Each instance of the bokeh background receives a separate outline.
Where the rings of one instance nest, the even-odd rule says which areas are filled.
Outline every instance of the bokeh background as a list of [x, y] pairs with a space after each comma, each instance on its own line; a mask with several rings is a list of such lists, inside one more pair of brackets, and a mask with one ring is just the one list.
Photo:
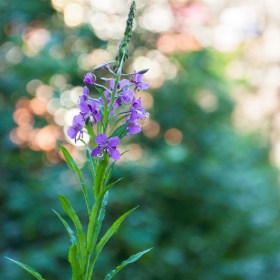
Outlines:
[[[116, 166], [113, 179], [125, 176], [124, 180], [111, 191], [104, 228], [108, 227], [120, 215], [136, 205], [142, 206], [124, 224], [107, 245], [96, 266], [95, 279], [103, 279], [108, 272], [129, 256], [150, 247], [155, 248], [136, 263], [125, 268], [115, 279], [152, 280], [275, 280], [280, 279], [280, 209], [279, 204], [280, 132], [279, 88], [280, 84], [280, 2], [276, 0], [223, 0], [190, 1], [186, 0], [138, 0], [134, 34], [130, 47], [130, 56], [125, 65], [126, 71], [150, 68], [144, 79], [151, 84], [148, 91], [138, 93], [151, 117], [147, 122], [143, 122], [143, 133], [123, 140], [122, 148], [130, 150]], [[59, 144], [65, 145], [83, 170], [86, 182], [91, 182], [82, 145], [75, 144], [64, 134], [77, 111], [77, 98], [81, 94], [83, 75], [96, 65], [114, 58], [124, 27], [130, 3], [126, 0], [0, 0], [0, 144], [0, 232], [0, 278], [4, 280], [34, 279], [20, 268], [6, 260], [4, 255], [23, 262], [35, 268], [48, 280], [70, 279], [70, 267], [67, 260], [68, 236], [52, 209], [62, 213], [56, 193], [61, 193], [68, 197], [85, 223], [86, 210], [78, 183], [72, 171], [68, 169], [58, 149]]]

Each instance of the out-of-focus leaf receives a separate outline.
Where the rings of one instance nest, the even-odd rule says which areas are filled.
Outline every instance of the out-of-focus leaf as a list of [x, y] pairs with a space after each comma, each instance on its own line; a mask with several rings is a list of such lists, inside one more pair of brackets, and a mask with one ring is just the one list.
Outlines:
[[80, 221], [78, 217], [70, 203], [63, 195], [59, 194], [59, 198], [62, 206], [64, 210], [69, 217], [73, 222], [75, 226], [77, 233], [77, 237], [78, 241], [77, 246], [78, 244], [78, 250], [80, 258], [81, 259], [79, 259], [82, 270], [82, 272], [84, 271], [86, 263], [86, 256], [87, 254], [85, 237], [83, 233], [82, 226]]
[[71, 265], [72, 269], [72, 280], [82, 280], [82, 274], [77, 257], [77, 244], [73, 244], [70, 248], [69, 250], [68, 259]]
[[126, 217], [132, 213], [132, 212], [138, 208], [138, 206], [123, 214], [117, 221], [116, 220], [113, 224], [107, 231], [104, 235], [99, 242], [96, 247], [90, 263], [90, 271], [92, 271], [94, 267], [95, 262], [102, 249], [110, 238], [117, 230]]
[[27, 265], [24, 264], [20, 262], [14, 260], [7, 257], [6, 258], [15, 263], [27, 271], [32, 275], [39, 280], [44, 280], [46, 279], [42, 278], [42, 276], [32, 268]]
[[152, 248], [145, 250], [136, 254], [131, 256], [130, 258], [125, 261], [120, 264], [122, 265], [117, 266], [116, 269], [112, 270], [109, 274], [107, 274], [104, 280], [109, 280], [113, 278], [120, 270], [129, 264], [134, 262], [136, 261], [146, 253], [150, 251]]
[[77, 240], [75, 235], [73, 231], [66, 221], [61, 217], [61, 215], [54, 210], [53, 210], [54, 212], [58, 217], [61, 221], [65, 227], [70, 237], [70, 241], [72, 244], [72, 245], [78, 242], [77, 241]]
[[83, 180], [82, 173], [82, 172], [77, 166], [74, 160], [71, 155], [66, 148], [60, 145], [60, 148], [62, 152], [69, 167], [73, 170], [74, 170], [78, 178], [82, 188], [86, 204], [88, 212], [89, 214], [90, 212], [90, 205], [88, 196], [87, 192], [87, 188]]

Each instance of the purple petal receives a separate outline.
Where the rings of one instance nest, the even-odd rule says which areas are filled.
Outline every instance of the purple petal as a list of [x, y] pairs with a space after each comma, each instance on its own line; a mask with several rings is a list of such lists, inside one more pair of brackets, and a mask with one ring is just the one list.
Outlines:
[[115, 160], [119, 160], [120, 158], [120, 152], [116, 149], [114, 150], [109, 150], [110, 157]]
[[97, 156], [102, 154], [102, 149], [99, 147], [95, 147], [97, 148], [93, 149], [92, 153], [91, 151], [91, 156], [94, 156], [92, 157]]
[[129, 123], [128, 129], [130, 134], [136, 134], [140, 132], [141, 130], [141, 125], [140, 125], [137, 123], [131, 123], [130, 125]]
[[94, 119], [98, 122], [101, 122], [102, 120], [102, 116], [100, 112], [98, 111], [96, 111], [93, 115]]
[[114, 136], [116, 137], [109, 138], [108, 142], [109, 146], [113, 148], [118, 146], [120, 144], [120, 140], [118, 136]]
[[85, 124], [85, 121], [82, 115], [80, 114], [75, 116], [74, 116], [72, 124], [75, 126], [76, 126], [81, 129]]
[[101, 134], [95, 137], [95, 142], [99, 145], [104, 145], [106, 144], [108, 139], [106, 135], [105, 134]]
[[136, 76], [136, 81], [139, 83], [141, 83], [143, 78], [143, 74], [139, 74], [137, 75]]
[[122, 96], [127, 96], [131, 98], [129, 99], [131, 99], [133, 95], [133, 91], [129, 89], [124, 89], [122, 92]]
[[78, 131], [77, 129], [73, 127], [69, 127], [67, 131], [67, 134], [71, 139], [75, 139], [76, 135], [77, 135]]
[[139, 89], [140, 88], [144, 90], [148, 89], [149, 88], [149, 84], [145, 82], [143, 82], [139, 85]]
[[89, 96], [90, 91], [89, 90], [87, 86], [84, 86], [83, 90], [83, 94], [87, 96]]
[[130, 102], [131, 101], [131, 97], [129, 96], [123, 96], [122, 98], [123, 100], [126, 104]]
[[120, 88], [124, 87], [124, 86], [129, 84], [129, 80], [125, 79], [123, 79], [119, 82], [118, 87]]
[[91, 110], [90, 109], [85, 100], [80, 99], [80, 102], [78, 106], [81, 112], [87, 113]]
[[133, 122], [137, 122], [135, 121], [139, 120], [138, 113], [136, 111], [132, 111], [130, 118], [130, 120]]
[[110, 79], [109, 83], [110, 87], [110, 90], [113, 90], [114, 89], [115, 81], [114, 79]]

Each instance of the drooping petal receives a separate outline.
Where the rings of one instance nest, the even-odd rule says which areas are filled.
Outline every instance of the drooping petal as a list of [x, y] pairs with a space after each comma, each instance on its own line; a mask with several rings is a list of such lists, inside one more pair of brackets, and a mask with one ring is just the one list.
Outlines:
[[80, 129], [85, 125], [85, 121], [82, 115], [80, 114], [75, 116], [74, 116], [72, 124]]
[[102, 116], [100, 112], [98, 111], [97, 111], [93, 114], [93, 119], [94, 117], [95, 121], [100, 122], [102, 121]]
[[132, 123], [128, 125], [128, 128], [129, 134], [136, 134], [140, 132], [141, 130], [141, 125], [140, 125], [137, 123]]
[[116, 137], [109, 138], [108, 141], [108, 146], [112, 147], [113, 148], [117, 147], [120, 143], [120, 140], [118, 136], [114, 136]]
[[148, 89], [149, 88], [149, 84], [145, 82], [141, 82], [141, 85], [140, 83], [139, 88], [143, 89], [144, 90]]
[[72, 127], [69, 127], [67, 131], [67, 135], [72, 139], [75, 139], [77, 135], [78, 131], [76, 128], [71, 126]]
[[119, 160], [120, 158], [120, 152], [116, 149], [112, 150], [109, 150], [110, 157], [115, 160]]
[[125, 85], [129, 85], [129, 80], [125, 79], [121, 79], [123, 80], [119, 81], [118, 88], [121, 88], [125, 86]]
[[94, 156], [92, 157], [97, 156], [102, 154], [102, 149], [99, 147], [95, 147], [97, 148], [93, 149], [92, 153], [91, 151], [91, 156]]
[[90, 91], [89, 90], [87, 86], [84, 86], [83, 90], [83, 94], [87, 96], [89, 96]]
[[91, 110], [90, 109], [88, 105], [85, 100], [81, 100], [80, 98], [80, 102], [78, 106], [78, 107], [82, 113], [87, 113]]
[[105, 145], [107, 143], [108, 139], [106, 135], [104, 134], [100, 134], [95, 137], [95, 142], [99, 145]]

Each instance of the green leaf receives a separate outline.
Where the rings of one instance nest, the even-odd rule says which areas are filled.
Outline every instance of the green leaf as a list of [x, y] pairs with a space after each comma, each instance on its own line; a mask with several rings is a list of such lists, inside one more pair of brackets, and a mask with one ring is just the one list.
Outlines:
[[131, 256], [130, 258], [123, 262], [108, 274], [106, 276], [104, 280], [109, 280], [113, 278], [120, 270], [129, 264], [134, 262], [136, 261], [146, 253], [150, 251], [152, 248], [145, 250], [136, 254]]
[[6, 258], [20, 266], [27, 271], [32, 275], [39, 280], [44, 280], [40, 274], [30, 267], [20, 262], [14, 260], [7, 257]]
[[[115, 128], [120, 122], [121, 121], [126, 118], [126, 115], [125, 115], [121, 117], [116, 121], [113, 123], [115, 124], [113, 124], [111, 129], [109, 135], [111, 135]], [[115, 117], [113, 117], [109, 120], [111, 120]]]
[[85, 236], [84, 236], [81, 223], [77, 215], [72, 207], [70, 203], [63, 195], [59, 194], [59, 198], [62, 206], [64, 210], [69, 217], [73, 222], [75, 226], [77, 232], [78, 246], [78, 250], [80, 257], [80, 264], [82, 269], [82, 273], [84, 271], [86, 264], [86, 254], [87, 256], [86, 245]]
[[92, 273], [94, 266], [96, 260], [101, 251], [107, 242], [110, 238], [117, 230], [126, 217], [132, 213], [132, 212], [138, 208], [138, 206], [127, 212], [123, 215], [116, 221], [113, 224], [107, 231], [101, 239], [97, 245], [95, 249], [94, 254], [91, 260], [90, 265], [90, 273]]
[[90, 212], [90, 205], [87, 192], [87, 189], [82, 177], [82, 172], [77, 166], [75, 162], [70, 154], [66, 148], [62, 146], [60, 146], [60, 148], [62, 152], [69, 167], [73, 170], [74, 170], [78, 178], [81, 185], [86, 203], [87, 208], [88, 212], [88, 215]]
[[109, 159], [108, 155], [105, 155], [103, 160], [101, 160], [98, 166], [96, 171], [96, 175], [94, 178], [94, 187], [93, 185], [94, 193], [94, 198], [96, 199], [103, 185], [106, 172], [105, 173], [109, 160]]
[[131, 122], [127, 122], [117, 128], [110, 136], [109, 138], [116, 136], [118, 136], [121, 140], [127, 133], [127, 128], [130, 123]]
[[107, 171], [105, 177], [104, 184], [106, 185], [109, 181], [111, 177], [111, 175], [113, 171], [116, 161], [114, 161], [107, 169]]
[[82, 280], [82, 273], [80, 268], [79, 263], [77, 259], [77, 244], [73, 244], [70, 248], [69, 250], [68, 259], [71, 265], [72, 269], [72, 280]]
[[56, 214], [63, 224], [68, 232], [70, 237], [70, 241], [72, 244], [73, 246], [76, 242], [77, 244], [77, 240], [75, 235], [73, 231], [67, 223], [61, 216], [61, 215], [54, 210], [53, 210], [55, 214]]

